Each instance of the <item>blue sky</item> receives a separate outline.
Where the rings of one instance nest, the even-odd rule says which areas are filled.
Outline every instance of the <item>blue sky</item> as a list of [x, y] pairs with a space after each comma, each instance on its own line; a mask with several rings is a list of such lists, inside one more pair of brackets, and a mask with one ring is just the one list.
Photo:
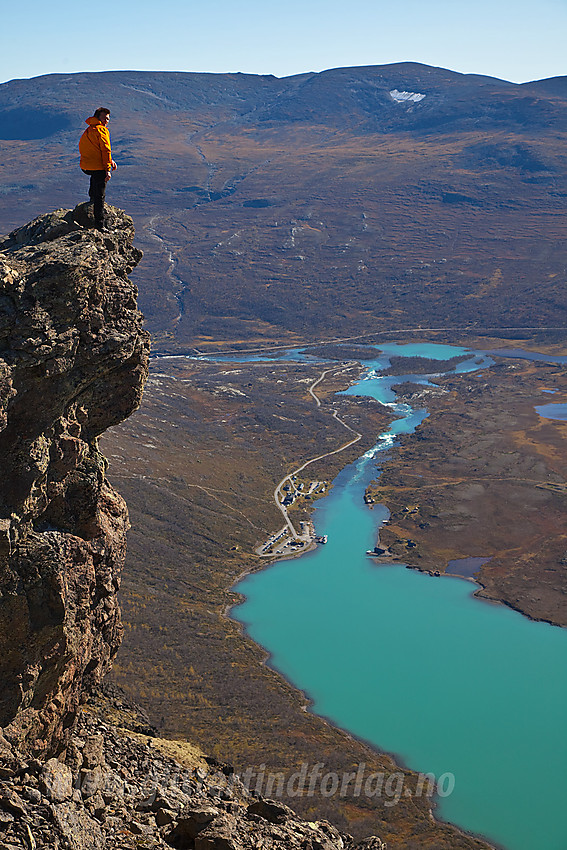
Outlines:
[[485, 74], [517, 82], [567, 74], [567, 0], [406, 0], [278, 0], [99, 0], [95, 3], [78, 0], [29, 0], [22, 6], [12, 1], [2, 12], [2, 35], [0, 41], [0, 82], [51, 73], [129, 69], [259, 73], [283, 76], [335, 67], [415, 61], [463, 72]]

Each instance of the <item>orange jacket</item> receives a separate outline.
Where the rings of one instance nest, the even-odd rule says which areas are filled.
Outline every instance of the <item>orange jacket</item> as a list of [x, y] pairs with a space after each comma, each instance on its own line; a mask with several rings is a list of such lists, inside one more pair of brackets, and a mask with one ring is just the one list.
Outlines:
[[100, 122], [97, 118], [90, 117], [85, 120], [89, 126], [82, 135], [79, 142], [80, 162], [80, 168], [86, 171], [97, 170], [111, 171], [112, 163], [110, 136], [107, 127]]

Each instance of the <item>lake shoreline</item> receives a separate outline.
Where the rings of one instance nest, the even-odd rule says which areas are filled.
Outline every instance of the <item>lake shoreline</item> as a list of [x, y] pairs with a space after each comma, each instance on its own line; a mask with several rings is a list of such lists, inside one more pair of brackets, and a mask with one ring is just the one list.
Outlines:
[[[249, 570], [251, 558], [245, 554], [273, 524], [260, 501], [286, 471], [280, 460], [290, 457], [290, 466], [299, 464], [304, 444], [309, 456], [325, 449], [337, 435], [330, 428], [325, 438], [315, 417], [309, 416], [309, 408], [293, 406], [302, 396], [301, 377], [316, 374], [315, 369], [253, 365], [221, 366], [222, 371], [179, 359], [154, 364], [160, 373], [146, 395], [146, 418], [117, 430], [131, 432], [147, 465], [123, 452], [119, 436], [109, 453], [114, 480], [120, 480], [120, 462], [125, 473], [118, 487], [126, 493], [131, 510], [130, 562], [123, 586], [125, 621], [129, 627], [120, 655], [117, 681], [149, 708], [157, 724], [165, 713], [165, 732], [197, 741], [206, 751], [232, 761], [240, 769], [268, 760], [272, 771], [305, 759], [312, 764], [320, 753], [328, 764], [338, 760], [347, 767], [349, 758], [370, 761], [356, 743], [349, 744], [339, 731], [327, 734], [317, 718], [302, 707], [300, 694], [286, 686], [282, 677], [261, 666], [262, 651], [247, 638], [237, 638], [236, 624], [229, 618], [210, 619], [214, 608], [219, 614], [232, 594], [226, 593], [236, 578]], [[219, 419], [227, 415], [226, 401], [232, 410], [246, 409], [251, 422], [258, 421], [260, 435], [264, 426], [266, 396], [255, 383], [268, 373], [275, 376], [270, 382], [271, 410], [286, 405], [286, 415], [309, 424], [309, 433], [271, 434], [268, 443], [261, 437], [252, 452], [260, 450], [261, 489], [249, 479], [240, 436], [229, 461], [224, 458], [226, 438], [187, 430], [178, 416], [179, 402], [167, 403], [168, 381], [179, 376], [172, 399], [186, 398], [185, 402], [200, 418], [212, 402]], [[349, 830], [360, 839], [371, 832], [389, 838], [377, 814], [335, 803], [313, 800], [314, 811], [338, 824], [353, 818]], [[145, 424], [149, 413], [162, 434], [164, 418], [178, 424], [163, 436], [177, 448], [169, 469], [166, 455], [156, 468], [156, 449], [145, 448]], [[206, 675], [203, 683], [162, 653], [162, 627], [180, 636], [198, 673]], [[191, 530], [202, 506], [208, 511], [218, 505], [218, 530], [212, 525], [214, 547], [201, 557], [202, 541]], [[381, 421], [370, 405], [353, 399], [343, 409], [350, 417], [364, 415], [365, 444], [386, 425], [375, 430], [371, 420]], [[410, 823], [427, 825], [418, 809], [411, 817], [390, 810], [389, 818], [398, 831], [390, 834], [392, 845], [412, 835]], [[173, 553], [167, 537], [160, 543], [161, 530], [170, 524], [172, 513], [186, 526], [180, 549]], [[140, 684], [155, 679], [155, 665], [161, 662], [171, 681], [179, 683], [174, 693], [165, 680], [159, 692], [138, 694]], [[446, 838], [444, 830], [435, 827], [420, 834], [421, 847], [452, 848], [459, 843]], [[210, 395], [217, 383], [235, 388], [235, 397]], [[315, 478], [335, 477], [340, 456], [328, 461], [333, 474], [320, 470]], [[143, 497], [136, 480], [157, 477]], [[156, 616], [139, 602], [156, 596]], [[154, 583], [151, 576], [162, 572], [166, 565], [166, 585]], [[270, 718], [274, 710], [285, 722], [266, 723], [266, 711]], [[155, 557], [144, 541], [148, 534], [154, 542]], [[158, 640], [147, 640], [147, 622]], [[234, 471], [246, 474], [244, 489]], [[191, 563], [192, 580], [187, 581], [186, 563]], [[229, 433], [241, 434], [235, 419]], [[213, 700], [209, 708], [200, 699], [201, 694]], [[253, 419], [255, 409], [264, 413], [264, 419]], [[217, 443], [217, 466], [210, 465]], [[191, 620], [184, 615], [188, 603], [192, 609]], [[247, 668], [245, 691], [239, 683]], [[223, 647], [221, 663], [217, 650], [219, 639]], [[351, 449], [347, 450], [348, 462], [355, 459]], [[469, 546], [450, 557], [467, 554]], [[248, 397], [246, 408], [236, 401]], [[233, 521], [226, 508], [233, 504]], [[175, 600], [187, 598], [180, 608]], [[222, 694], [222, 700], [214, 701], [214, 694]], [[140, 600], [138, 587], [145, 587]], [[266, 760], [266, 745], [272, 755]], [[556, 386], [547, 379], [546, 387]]]
[[[299, 694], [304, 698], [304, 710], [309, 710], [324, 718], [326, 722], [330, 723], [334, 726], [343, 730], [348, 734], [363, 742], [366, 746], [370, 745], [376, 752], [386, 754], [397, 763], [405, 766], [408, 762], [408, 758], [403, 758], [397, 749], [389, 747], [384, 747], [377, 743], [375, 738], [370, 739], [363, 735], [353, 732], [352, 726], [347, 722], [342, 722], [332, 714], [325, 711], [321, 706], [315, 713], [315, 707], [318, 702], [314, 694], [312, 695], [310, 687], [297, 684], [297, 679], [292, 674], [288, 674], [285, 669], [276, 659], [272, 651], [267, 650], [265, 642], [258, 638], [252, 626], [252, 622], [244, 612], [238, 619], [234, 615], [234, 605], [226, 612], [227, 616], [231, 616], [238, 621], [246, 634], [258, 643], [266, 654], [264, 663], [274, 670], [296, 689]], [[478, 580], [472, 576], [463, 575], [458, 573], [441, 572], [435, 571], [435, 574], [428, 567], [424, 568], [416, 564], [406, 564], [401, 557], [395, 555], [387, 548], [386, 552], [381, 553], [379, 557], [381, 565], [386, 566], [386, 565], [403, 567], [407, 567], [412, 571], [433, 577], [444, 575], [473, 582], [478, 589], [469, 595], [485, 602], [489, 602], [491, 608], [505, 604], [503, 605], [523, 615], [524, 617], [524, 612], [520, 611], [514, 606], [509, 604], [506, 599], [495, 599], [486, 594], [486, 589], [481, 580]], [[242, 604], [246, 609], [249, 599], [245, 592]], [[470, 830], [468, 834], [475, 835], [481, 835], [483, 830], [477, 831]], [[281, 559], [275, 559], [269, 563], [272, 566], [281, 563]], [[368, 457], [369, 453], [367, 453], [360, 458], [358, 463], [362, 464], [364, 459]], [[406, 442], [411, 442], [413, 432], [409, 432], [409, 436], [405, 438]], [[241, 595], [242, 591], [236, 590], [237, 584], [232, 587], [233, 591]], [[375, 558], [369, 550], [365, 555]], [[380, 490], [381, 484], [378, 480], [377, 487]], [[527, 619], [534, 621], [535, 618], [528, 616]], [[333, 496], [328, 496], [323, 501], [325, 502]], [[443, 817], [443, 822], [449, 822], [447, 818]], [[262, 572], [266, 572], [265, 568], [262, 569], [263, 564], [260, 568]], [[358, 508], [359, 510], [364, 506], [359, 504]], [[296, 557], [301, 557], [301, 553], [297, 553]], [[379, 534], [380, 528], [378, 530], [378, 540], [380, 540]], [[323, 528], [320, 533], [328, 529]], [[248, 572], [257, 572], [255, 569]], [[408, 433], [406, 430], [400, 433]], [[284, 560], [296, 560], [294, 558]], [[357, 386], [361, 386], [359, 381]], [[395, 561], [391, 561], [394, 556]], [[346, 472], [346, 468], [342, 471]], [[427, 421], [423, 419], [420, 421]]]

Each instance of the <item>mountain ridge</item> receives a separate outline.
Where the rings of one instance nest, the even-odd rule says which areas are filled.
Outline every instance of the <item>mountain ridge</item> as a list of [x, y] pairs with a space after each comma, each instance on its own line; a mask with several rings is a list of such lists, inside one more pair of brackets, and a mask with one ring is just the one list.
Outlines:
[[[278, 78], [270, 75], [234, 74], [213, 74], [185, 72], [113, 71], [45, 75], [33, 79], [35, 85], [32, 92], [27, 91], [31, 80], [13, 80], [0, 85], [0, 109], [10, 108], [15, 103], [37, 100], [38, 96], [46, 92], [57, 93], [64, 103], [66, 98], [60, 87], [69, 85], [72, 91], [81, 80], [98, 83], [101, 92], [108, 88], [107, 84], [117, 82], [126, 89], [134, 83], [153, 83], [156, 88], [160, 85], [166, 89], [158, 93], [149, 89], [130, 89], [153, 98], [174, 109], [189, 108], [202, 103], [196, 92], [206, 93], [209, 104], [219, 105], [241, 100], [247, 94], [252, 94], [255, 108], [262, 106], [262, 88], [277, 100], [282, 94], [292, 98], [300, 89], [315, 87], [315, 95], [322, 93], [329, 95], [325, 85], [328, 81], [337, 93], [340, 83], [373, 85], [385, 95], [401, 86], [400, 91], [419, 86], [427, 89], [426, 98], [447, 92], [448, 87], [459, 88], [463, 91], [477, 95], [487, 90], [516, 92], [534, 86], [544, 90], [559, 78], [518, 84], [492, 77], [475, 74], [465, 74], [411, 62], [379, 66], [356, 66], [330, 69]], [[327, 118], [349, 110], [338, 100], [333, 104], [326, 100]], [[394, 106], [394, 99], [385, 97], [367, 105]], [[117, 90], [115, 100], [119, 106], [128, 104]], [[298, 114], [292, 111], [285, 117], [294, 121], [298, 120]], [[178, 90], [176, 99], [173, 93], [176, 86]], [[429, 110], [429, 103], [420, 108]]]
[[411, 63], [336, 69], [284, 78], [238, 74], [204, 74], [173, 72], [105, 72], [49, 76], [0, 85], [0, 153], [2, 157], [0, 228], [5, 232], [52, 204], [69, 207], [86, 192], [87, 182], [79, 170], [76, 146], [86, 118], [102, 101], [111, 108], [112, 151], [119, 167], [108, 188], [108, 197], [131, 210], [146, 260], [135, 276], [149, 330], [162, 350], [177, 351], [240, 340], [252, 343], [307, 341], [410, 327], [520, 327], [560, 325], [567, 318], [561, 293], [565, 280], [564, 216], [567, 193], [567, 103], [560, 94], [564, 79], [518, 84]]

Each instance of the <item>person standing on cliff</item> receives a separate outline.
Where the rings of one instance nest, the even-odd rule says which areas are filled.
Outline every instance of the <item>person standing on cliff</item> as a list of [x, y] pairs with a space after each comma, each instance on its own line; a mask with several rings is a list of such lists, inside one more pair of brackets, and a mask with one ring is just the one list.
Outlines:
[[93, 116], [86, 119], [88, 126], [79, 140], [80, 166], [84, 173], [90, 176], [89, 196], [94, 208], [95, 227], [100, 231], [105, 231], [104, 214], [104, 206], [106, 183], [110, 180], [112, 171], [116, 170], [117, 166], [112, 157], [110, 135], [107, 127], [110, 117], [110, 110], [104, 107], [100, 107], [95, 111]]

